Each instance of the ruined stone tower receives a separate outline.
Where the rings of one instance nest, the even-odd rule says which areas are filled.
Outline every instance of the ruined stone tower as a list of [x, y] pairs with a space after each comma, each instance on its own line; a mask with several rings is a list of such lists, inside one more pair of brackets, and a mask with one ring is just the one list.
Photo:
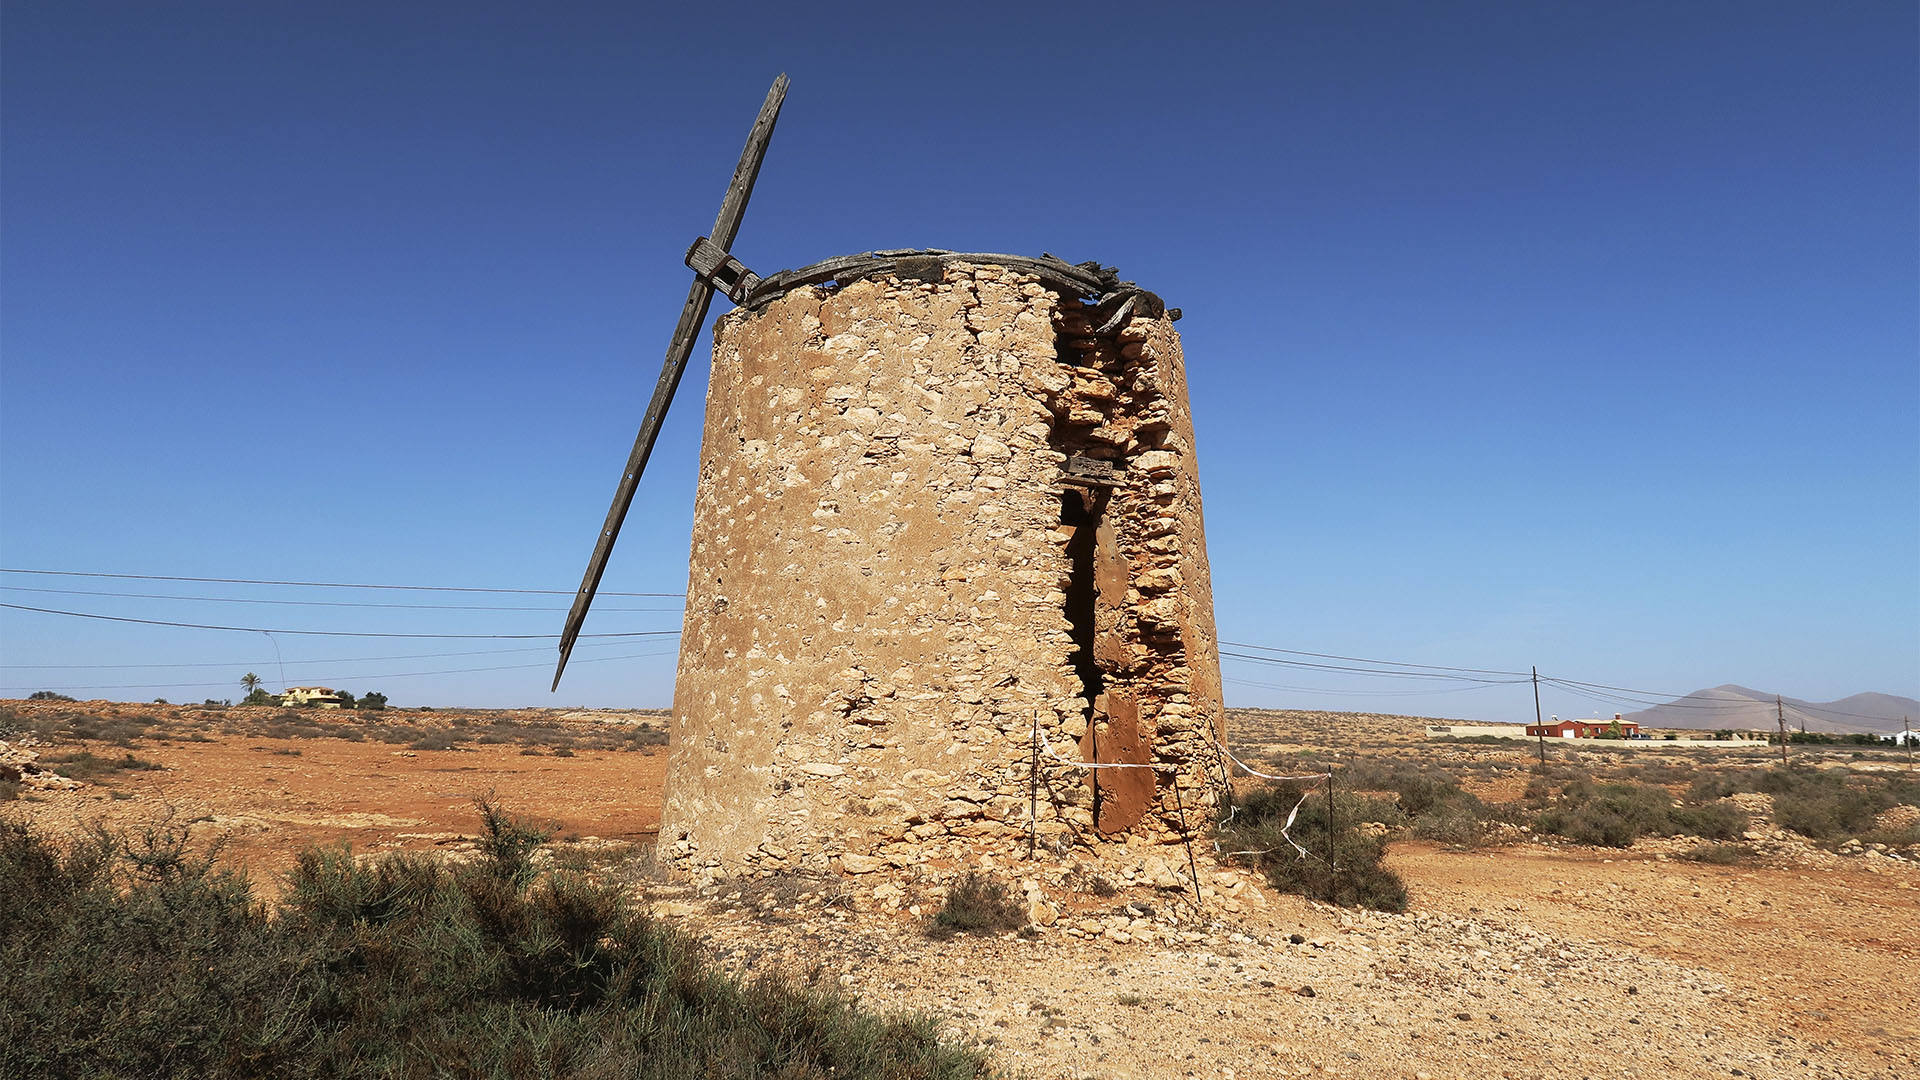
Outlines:
[[[934, 252], [884, 252], [768, 277], [715, 330], [660, 853], [685, 867], [862, 871], [984, 851], [1026, 852], [1031, 832], [1041, 846], [1170, 843], [1205, 830], [1221, 790], [1224, 719], [1198, 477], [1179, 339], [1160, 300], [1089, 264]], [[1151, 768], [1082, 769], [1067, 762], [1133, 763]]]

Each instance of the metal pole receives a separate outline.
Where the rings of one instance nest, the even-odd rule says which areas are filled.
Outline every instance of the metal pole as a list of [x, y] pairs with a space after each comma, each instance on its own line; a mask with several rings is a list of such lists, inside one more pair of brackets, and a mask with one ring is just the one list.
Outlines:
[[1196, 902], [1196, 915], [1202, 914], [1204, 910], [1200, 883], [1198, 879], [1197, 863], [1193, 851], [1191, 831], [1180, 795], [1178, 782], [1179, 774], [1176, 769], [1171, 785], [1180, 819], [1193, 885]]
[[1328, 894], [1327, 899], [1329, 903], [1336, 903], [1337, 889], [1334, 834], [1334, 779], [1331, 767], [1327, 776], [1327, 834]]
[[1030, 811], [1029, 856], [1030, 861], [1036, 857], [1037, 839], [1037, 801], [1039, 742], [1039, 712], [1036, 708], [1034, 712], [1031, 746], [1030, 781]]
[[1546, 761], [1544, 734], [1544, 726], [1541, 716], [1538, 681], [1537, 665], [1532, 670], [1534, 702], [1536, 709], [1536, 731], [1539, 737], [1538, 744], [1539, 761], [1543, 766]]

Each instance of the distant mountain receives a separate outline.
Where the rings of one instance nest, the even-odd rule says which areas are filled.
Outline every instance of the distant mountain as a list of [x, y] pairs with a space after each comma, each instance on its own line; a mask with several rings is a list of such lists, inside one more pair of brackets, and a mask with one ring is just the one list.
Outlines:
[[[1735, 685], [1725, 685], [1692, 693], [1677, 700], [1624, 716], [1646, 728], [1770, 730], [1777, 726], [1775, 695]], [[1902, 730], [1902, 717], [1909, 718], [1914, 728], [1920, 731], [1920, 700], [1879, 693], [1862, 693], [1824, 704], [1783, 697], [1781, 701], [1789, 730], [1830, 733], [1867, 732], [1885, 734]]]

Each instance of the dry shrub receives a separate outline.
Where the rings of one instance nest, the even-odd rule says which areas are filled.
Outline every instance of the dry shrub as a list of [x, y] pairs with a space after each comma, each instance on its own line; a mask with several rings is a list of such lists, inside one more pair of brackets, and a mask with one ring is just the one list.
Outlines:
[[1006, 885], [997, 879], [977, 871], [971, 871], [950, 889], [946, 901], [933, 918], [928, 928], [929, 937], [946, 938], [963, 933], [993, 933], [1017, 930], [1026, 923], [1025, 910]]
[[129, 752], [118, 758], [98, 756], [89, 751], [41, 755], [36, 763], [71, 779], [95, 779], [129, 771], [145, 771], [160, 770], [165, 767], [157, 762], [137, 757]]
[[1691, 861], [1717, 865], [1734, 865], [1754, 855], [1754, 850], [1742, 844], [1728, 843], [1707, 843], [1698, 845], [1684, 853], [1682, 857]]
[[159, 829], [131, 842], [102, 834], [61, 850], [13, 822], [0, 822], [0, 983], [0, 1076], [189, 1076], [204, 1078], [387, 1076], [391, 1077], [666, 1076], [957, 1080], [986, 1073], [981, 1057], [942, 1040], [931, 1019], [875, 1016], [834, 992], [771, 978], [735, 981], [709, 965], [695, 943], [632, 909], [617, 890], [572, 873], [533, 878], [519, 873], [526, 841], [506, 819], [496, 849], [479, 865], [449, 865], [418, 854], [360, 861], [343, 848], [302, 855], [277, 914], [256, 903], [246, 880], [189, 851], [184, 831]]
[[1662, 787], [1629, 782], [1598, 784], [1578, 779], [1564, 786], [1536, 818], [1533, 826], [1540, 832], [1559, 835], [1580, 843], [1625, 848], [1643, 836], [1692, 835], [1721, 841], [1739, 836], [1748, 825], [1748, 816], [1737, 805], [1719, 800], [1698, 805], [1678, 805]]
[[[1386, 911], [1405, 911], [1408, 897], [1402, 880], [1382, 863], [1386, 839], [1358, 829], [1359, 824], [1399, 813], [1393, 802], [1343, 793], [1335, 795], [1330, 831], [1327, 798], [1294, 784], [1284, 783], [1254, 791], [1239, 800], [1218, 829], [1222, 851], [1246, 852], [1276, 889], [1344, 905], [1351, 904]], [[1298, 808], [1298, 814], [1284, 836], [1286, 820]]]

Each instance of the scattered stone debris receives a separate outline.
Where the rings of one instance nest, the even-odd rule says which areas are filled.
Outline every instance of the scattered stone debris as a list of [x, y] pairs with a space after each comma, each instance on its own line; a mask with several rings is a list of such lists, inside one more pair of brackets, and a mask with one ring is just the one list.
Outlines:
[[38, 753], [23, 742], [0, 741], [0, 781], [18, 783], [23, 789], [39, 792], [75, 790], [84, 786], [81, 782], [62, 775], [38, 764]]

